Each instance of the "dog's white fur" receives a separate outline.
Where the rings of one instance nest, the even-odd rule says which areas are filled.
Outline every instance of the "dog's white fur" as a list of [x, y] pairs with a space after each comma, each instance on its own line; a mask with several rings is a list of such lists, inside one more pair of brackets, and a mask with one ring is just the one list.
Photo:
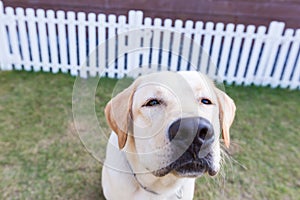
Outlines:
[[[221, 131], [226, 146], [229, 147], [229, 129], [233, 121], [235, 113], [235, 105], [231, 98], [214, 86], [213, 82], [204, 75], [197, 72], [161, 72], [140, 77], [134, 83], [111, 100], [106, 107], [105, 112], [108, 123], [113, 130], [108, 143], [105, 162], [102, 171], [102, 184], [104, 196], [109, 200], [128, 199], [132, 200], [149, 199], [192, 199], [194, 194], [195, 178], [184, 177], [172, 172], [160, 177], [156, 176], [151, 172], [164, 167], [174, 161], [174, 155], [173, 148], [168, 139], [167, 132], [172, 122], [181, 117], [194, 117], [199, 116], [208, 120], [213, 126], [215, 137], [214, 142], [210, 149], [212, 156], [212, 169], [217, 172], [220, 170], [220, 149], [219, 138]], [[142, 106], [152, 98], [163, 99], [164, 105], [149, 107]], [[203, 105], [200, 100], [205, 97], [211, 99], [212, 105]]]

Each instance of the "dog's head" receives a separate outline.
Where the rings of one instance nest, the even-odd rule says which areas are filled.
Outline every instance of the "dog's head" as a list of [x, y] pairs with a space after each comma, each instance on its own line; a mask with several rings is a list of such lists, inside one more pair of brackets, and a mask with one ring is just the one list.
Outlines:
[[108, 123], [118, 137], [118, 142], [119, 148], [130, 153], [130, 157], [134, 157], [134, 163], [137, 163], [145, 169], [150, 171], [157, 176], [163, 176], [170, 173], [180, 176], [189, 177], [197, 177], [207, 172], [211, 175], [216, 175], [220, 168], [220, 145], [219, 138], [221, 132], [224, 140], [225, 146], [229, 147], [230, 142], [229, 129], [233, 121], [235, 113], [235, 105], [232, 99], [223, 92], [215, 87], [212, 81], [202, 74], [195, 72], [161, 72], [140, 77], [126, 89], [113, 98], [106, 106], [105, 112]]

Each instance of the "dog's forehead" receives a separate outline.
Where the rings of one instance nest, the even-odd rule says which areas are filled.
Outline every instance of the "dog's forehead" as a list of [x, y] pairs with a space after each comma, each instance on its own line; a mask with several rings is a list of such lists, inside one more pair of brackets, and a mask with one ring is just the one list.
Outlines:
[[141, 77], [136, 80], [137, 87], [136, 88], [137, 91], [141, 89], [146, 90], [150, 89], [149, 88], [148, 86], [152, 87], [154, 89], [150, 91], [153, 91], [160, 92], [160, 90], [164, 90], [166, 89], [170, 91], [177, 91], [178, 89], [185, 90], [191, 90], [191, 86], [188, 83], [182, 76], [177, 73], [173, 72], [169, 72], [165, 71], [165, 72], [154, 73], [147, 75]]
[[138, 88], [151, 84], [154, 85], [158, 85], [165, 86], [171, 88], [179, 88], [177, 87], [183, 88], [188, 87], [197, 88], [201, 88], [205, 89], [207, 87], [211, 87], [214, 85], [210, 79], [206, 76], [196, 71], [187, 71], [175, 72], [163, 71], [165, 72], [154, 73], [140, 77], [137, 79], [136, 83], [138, 84]]
[[201, 90], [210, 90], [212, 89], [214, 85], [212, 81], [205, 75], [196, 71], [187, 71], [175, 72], [163, 71], [165, 72], [154, 73], [147, 75], [141, 77], [136, 80], [137, 88], [137, 89], [142, 88], [147, 85], [153, 85], [160, 86], [168, 88], [172, 90], [176, 90], [180, 88], [182, 89]]
[[163, 72], [155, 73], [140, 77], [136, 81], [136, 90], [134, 95], [134, 99], [138, 99], [140, 101], [144, 101], [150, 98], [156, 98], [154, 97], [170, 99], [176, 97], [179, 101], [183, 102], [187, 102], [193, 100], [192, 96], [198, 98], [202, 96], [205, 96], [213, 98], [214, 96], [214, 85], [212, 81], [204, 75], [198, 72], [192, 71], [186, 72]]
[[205, 75], [201, 73], [194, 71], [183, 71], [177, 73], [180, 74], [191, 87], [194, 90], [203, 90], [207, 91], [207, 90], [211, 91], [213, 89], [214, 85], [212, 81]]

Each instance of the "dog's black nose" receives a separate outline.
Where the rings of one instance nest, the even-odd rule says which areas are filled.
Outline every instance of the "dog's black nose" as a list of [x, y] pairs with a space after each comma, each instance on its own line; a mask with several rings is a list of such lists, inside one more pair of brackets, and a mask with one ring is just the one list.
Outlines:
[[172, 141], [175, 137], [179, 139], [184, 139], [187, 137], [194, 137], [193, 142], [193, 143], [198, 145], [202, 145], [205, 143], [209, 144], [213, 142], [214, 138], [214, 133], [213, 128], [211, 124], [207, 119], [200, 117], [190, 117], [188, 118], [181, 118], [172, 123], [170, 127], [168, 132], [169, 140]]

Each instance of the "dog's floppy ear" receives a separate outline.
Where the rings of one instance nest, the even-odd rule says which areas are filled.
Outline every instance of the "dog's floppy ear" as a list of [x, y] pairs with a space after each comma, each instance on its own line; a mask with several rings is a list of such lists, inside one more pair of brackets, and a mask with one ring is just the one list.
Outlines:
[[219, 104], [219, 116], [222, 129], [222, 136], [226, 147], [229, 148], [230, 144], [230, 139], [229, 130], [232, 123], [234, 119], [235, 115], [236, 107], [234, 102], [227, 94], [220, 90], [216, 88], [216, 92]]
[[127, 138], [128, 130], [130, 126], [132, 119], [131, 120], [131, 115], [132, 97], [134, 92], [134, 88], [131, 84], [131, 86], [124, 90], [108, 102], [105, 108], [105, 113], [106, 119], [111, 129], [117, 134], [118, 138], [118, 144], [120, 149], [121, 149], [125, 146]]

